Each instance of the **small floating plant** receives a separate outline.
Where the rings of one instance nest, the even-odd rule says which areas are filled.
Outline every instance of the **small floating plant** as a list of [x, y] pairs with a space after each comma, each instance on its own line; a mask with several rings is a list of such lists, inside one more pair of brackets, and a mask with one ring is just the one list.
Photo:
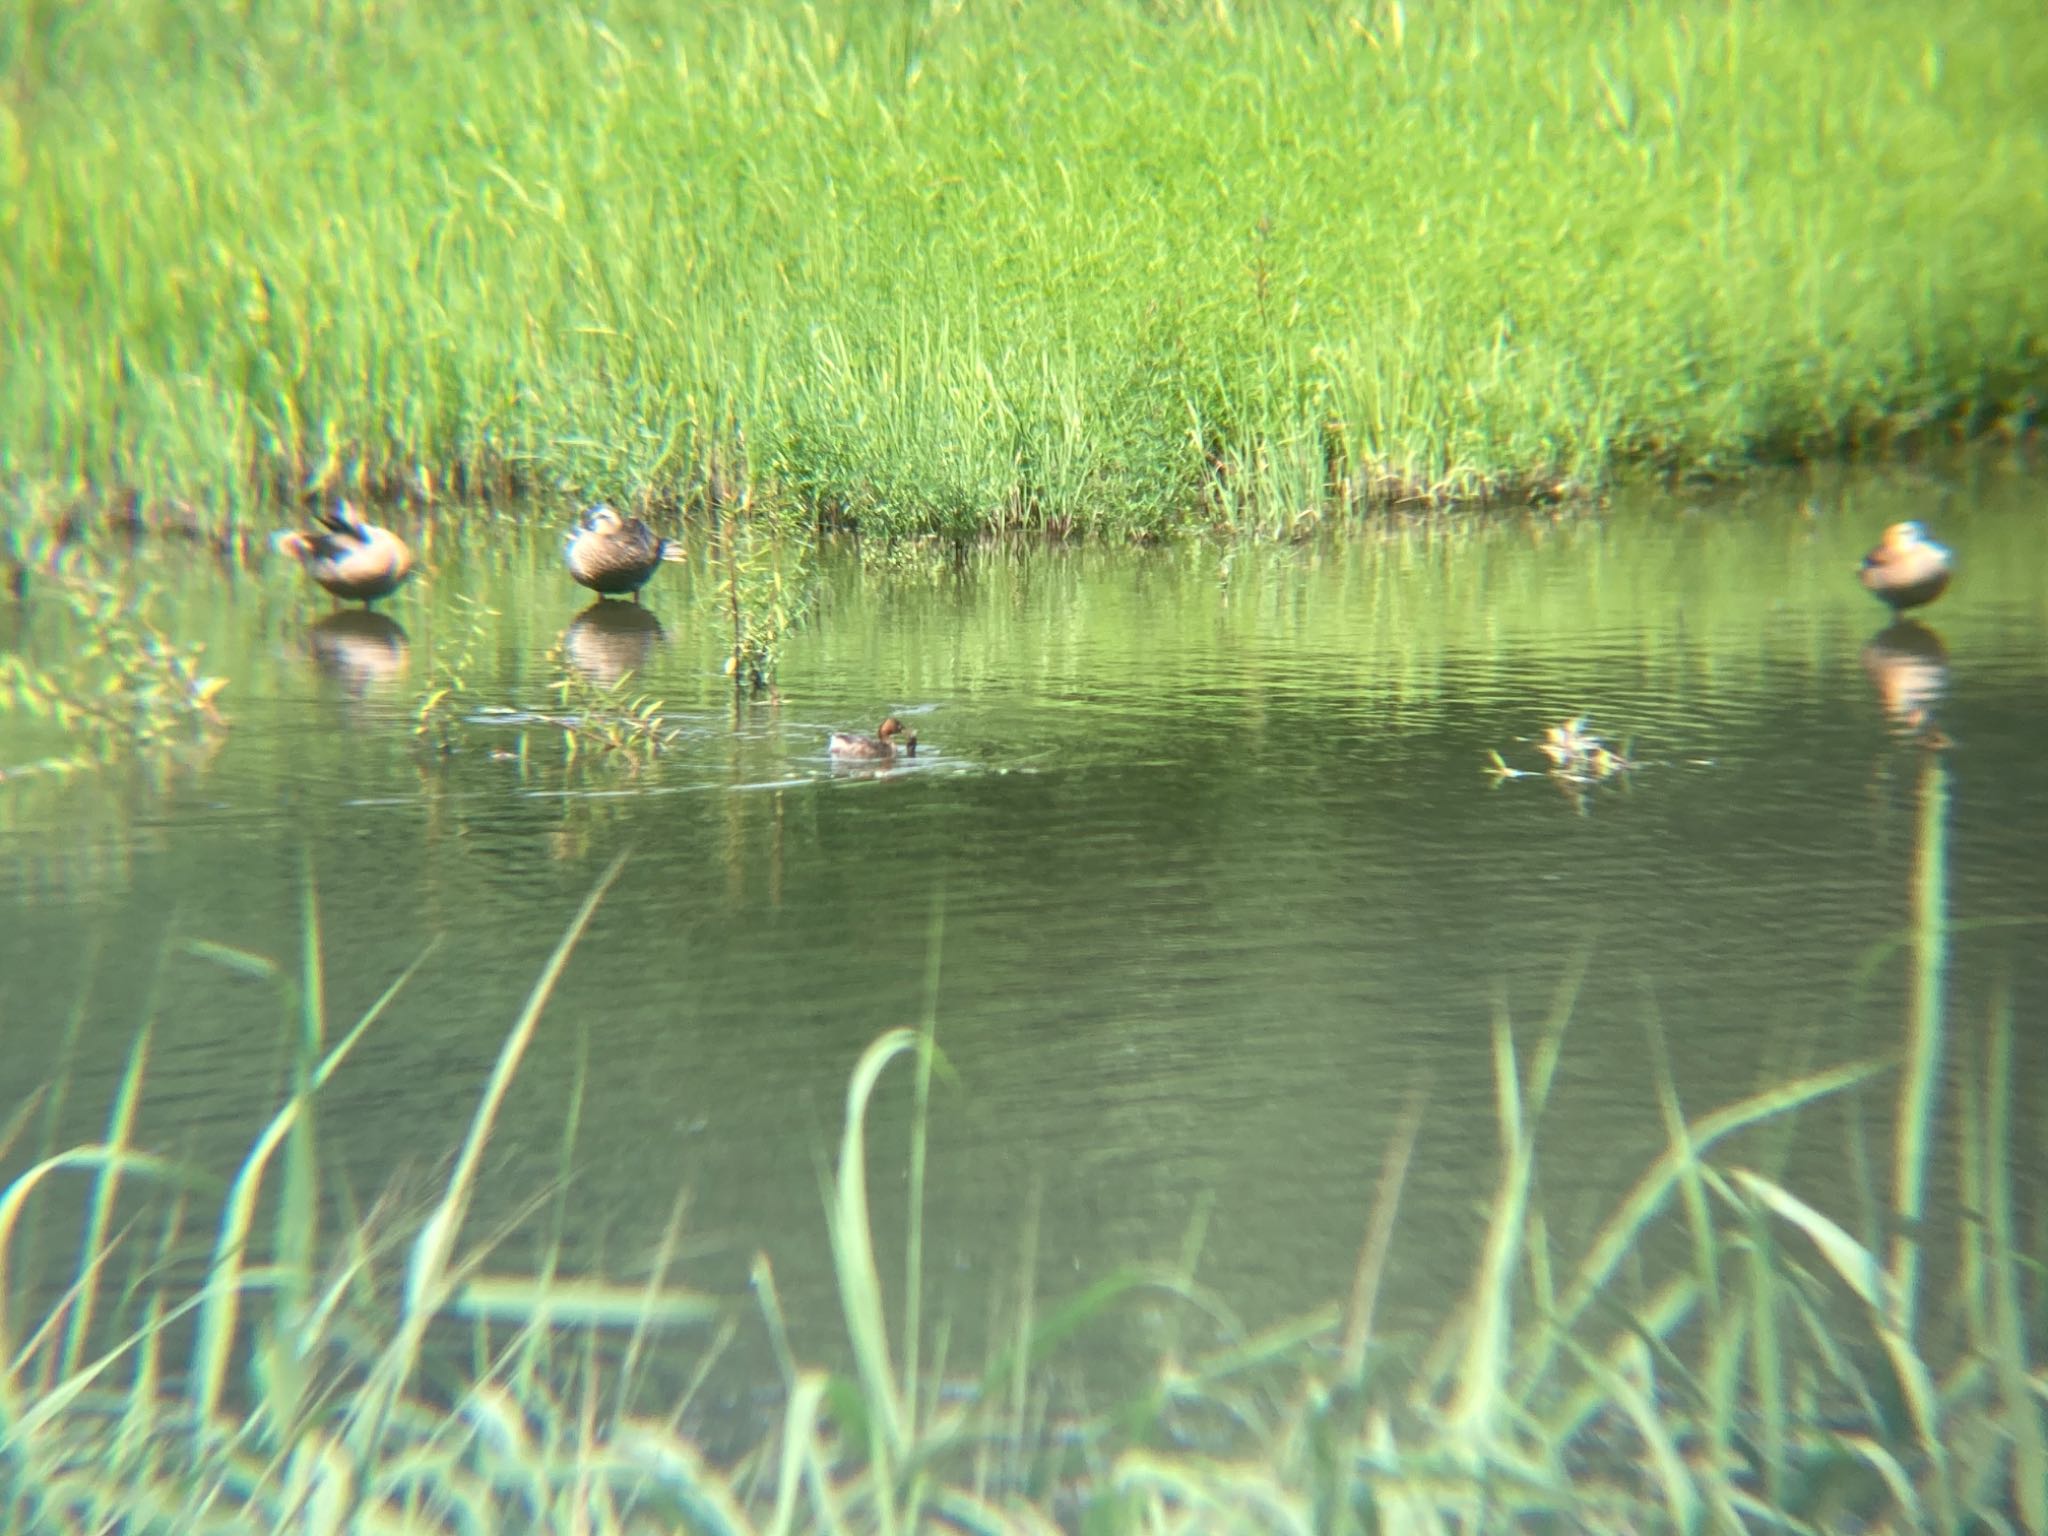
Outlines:
[[1488, 749], [1488, 771], [1496, 784], [1512, 779], [1547, 778], [1578, 798], [1588, 788], [1621, 780], [1638, 765], [1632, 757], [1632, 740], [1617, 750], [1588, 729], [1588, 715], [1581, 713], [1548, 728], [1534, 744], [1550, 766], [1543, 770], [1519, 769], [1508, 764], [1497, 749]]

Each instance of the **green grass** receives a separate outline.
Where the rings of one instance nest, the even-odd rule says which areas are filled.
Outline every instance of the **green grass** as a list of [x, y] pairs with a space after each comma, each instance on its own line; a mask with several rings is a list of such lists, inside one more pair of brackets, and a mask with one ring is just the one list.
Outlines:
[[689, 507], [730, 494], [887, 533], [1017, 526], [1150, 533], [1199, 523], [1281, 528], [1387, 497], [1546, 493], [1637, 461], [1726, 472], [1756, 458], [1862, 448], [1931, 426], [2024, 425], [2047, 377], [2048, 33], [2030, 0], [1834, 6], [1485, 0], [1469, 5], [1100, 0], [1074, 4], [561, 5], [485, 0], [418, 8], [351, 0], [111, 0], [89, 9], [29, 0], [0, 19], [0, 471], [12, 519], [138, 495], [144, 521], [222, 526], [268, 492], [635, 494]]
[[[1425, 1338], [1376, 1329], [1374, 1303], [1386, 1264], [1399, 1262], [1401, 1201], [1421, 1100], [1393, 1132], [1347, 1299], [1252, 1331], [1195, 1281], [1199, 1217], [1179, 1264], [1117, 1272], [1052, 1308], [1023, 1290], [1005, 1343], [977, 1368], [946, 1361], [946, 1323], [923, 1312], [923, 1117], [939, 1046], [936, 1011], [873, 1042], [848, 1086], [839, 1155], [822, 1188], [851, 1368], [839, 1374], [795, 1361], [766, 1256], [746, 1301], [723, 1302], [674, 1283], [675, 1221], [644, 1284], [578, 1276], [557, 1243], [534, 1274], [506, 1274], [469, 1215], [482, 1155], [553, 991], [620, 866], [596, 882], [509, 1032], [443, 1184], [406, 1211], [385, 1201], [323, 1239], [314, 1119], [321, 1090], [433, 952], [426, 950], [344, 1034], [326, 1029], [318, 916], [309, 880], [299, 963], [190, 942], [179, 960], [273, 987], [295, 1058], [290, 1093], [227, 1178], [152, 1154], [132, 1138], [153, 1032], [139, 1034], [101, 1142], [60, 1150], [35, 1099], [0, 1120], [0, 1157], [45, 1126], [0, 1206], [0, 1531], [535, 1530], [634, 1532], [1187, 1531], [2041, 1531], [2048, 1528], [2042, 1266], [2012, 1174], [2013, 1017], [2005, 1004], [1953, 1039], [1941, 1016], [1947, 767], [1933, 752], [1920, 757], [1922, 896], [1900, 945], [1916, 977], [1900, 1059], [1824, 1065], [1704, 1114], [1683, 1107], [1651, 1016], [1646, 1088], [1664, 1104], [1669, 1143], [1577, 1252], [1566, 1252], [1544, 1219], [1539, 1173], [1545, 1100], [1563, 1058], [1584, 965], [1569, 966], [1541, 1024], [1493, 1023], [1500, 1172], [1467, 1288]], [[1057, 1365], [1103, 1316], [1133, 1298], [1201, 1325], [1117, 1402], [1076, 1402]], [[785, 1390], [752, 1448], [715, 1459], [693, 1438], [697, 1390], [740, 1327], [764, 1329]], [[1802, 1194], [1783, 1182], [1773, 1149], [1815, 1106], [1854, 1125], [1890, 1103], [1888, 1182], [1851, 1151], [1828, 1189]], [[885, 1270], [875, 1244], [868, 1172], [902, 1154], [870, 1143], [869, 1107], [913, 1062], [908, 1234], [902, 1268]], [[53, 1286], [35, 1271], [36, 1233], [59, 1210], [81, 1236], [72, 1273]], [[1955, 1144], [1954, 1188], [1929, 1185], [1935, 1138]], [[1856, 1200], [1875, 1218], [1863, 1240], [1824, 1208]], [[1939, 1294], [1920, 1283], [1934, 1243], [1954, 1243]], [[943, 911], [933, 910], [930, 993], [943, 947]], [[1945, 1041], [1964, 1059], [1937, 1089]], [[573, 1164], [573, 1112], [560, 1175]]]

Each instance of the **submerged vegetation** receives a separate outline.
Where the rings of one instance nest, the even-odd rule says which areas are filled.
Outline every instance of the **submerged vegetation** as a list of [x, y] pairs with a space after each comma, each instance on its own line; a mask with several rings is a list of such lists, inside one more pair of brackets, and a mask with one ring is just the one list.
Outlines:
[[[289, 1093], [233, 1170], [187, 1168], [135, 1140], [155, 1024], [138, 1034], [99, 1142], [61, 1148], [32, 1100], [0, 1117], [0, 1152], [17, 1170], [0, 1199], [0, 1531], [93, 1530], [1049, 1531], [1935, 1531], [2048, 1529], [2041, 1228], [2014, 1179], [2014, 1021], [2009, 1003], [1954, 1039], [1945, 1018], [1944, 760], [1922, 758], [1907, 1018], [1899, 1056], [1796, 1071], [1707, 1114], [1684, 1107], [1652, 1015], [1645, 1088], [1661, 1104], [1668, 1143], [1581, 1243], [1546, 1221], [1541, 1176], [1544, 1109], [1566, 1055], [1583, 966], [1568, 967], [1540, 1024], [1493, 1019], [1499, 1169], [1464, 1292], [1429, 1332], [1388, 1329], [1378, 1299], [1401, 1258], [1401, 1208], [1424, 1097], [1391, 1127], [1347, 1295], [1304, 1316], [1248, 1330], [1196, 1279], [1197, 1239], [1178, 1264], [1122, 1270], [1054, 1306], [1033, 1295], [1028, 1226], [1017, 1293], [985, 1362], [949, 1358], [947, 1318], [927, 1314], [923, 1210], [937, 1033], [938, 917], [923, 1022], [876, 1039], [854, 1068], [823, 1204], [845, 1333], [842, 1371], [798, 1362], [768, 1256], [755, 1258], [750, 1297], [721, 1300], [678, 1281], [687, 1250], [678, 1204], [650, 1276], [637, 1282], [576, 1272], [557, 1235], [532, 1273], [508, 1272], [504, 1227], [476, 1219], [485, 1155], [554, 992], [624, 860], [599, 881], [547, 963], [501, 1048], [460, 1146], [424, 1198], [360, 1205], [320, 1161], [313, 1127], [323, 1092], [433, 957], [430, 944], [342, 1034], [328, 1032], [317, 909], [308, 888], [301, 963], [189, 940], [166, 963], [208, 965], [275, 990], [292, 1061]], [[1088, 1401], [1059, 1363], [1132, 1302], [1181, 1313], [1180, 1342], [1117, 1401]], [[780, 1390], [730, 1454], [731, 1412], [706, 1402], [706, 1382], [744, 1329], [761, 1338]], [[902, 1156], [908, 1209], [901, 1269], [877, 1253], [869, 1174]], [[1848, 1146], [1828, 1189], [1801, 1193], [1787, 1155], [1794, 1131], [1844, 1125]], [[905, 1059], [915, 1108], [907, 1150], [870, 1137], [870, 1109]], [[583, 1105], [572, 1104], [559, 1169], [567, 1184]], [[324, 1238], [323, 1208], [350, 1218]]]
[[661, 755], [681, 734], [665, 715], [662, 701], [634, 689], [634, 672], [663, 634], [658, 619], [637, 604], [602, 599], [581, 613], [546, 655], [546, 692], [554, 696], [554, 708], [520, 709], [505, 703], [486, 683], [501, 613], [458, 595], [455, 601], [461, 616], [435, 654], [429, 681], [413, 698], [413, 736], [441, 755], [476, 749], [488, 738], [510, 739], [517, 745], [489, 747], [491, 754], [529, 764], [532, 737], [558, 743], [564, 769], [589, 759], [637, 774]]
[[401, 7], [294, 0], [252, 8], [115, 0], [84, 22], [63, 5], [16, 6], [0, 30], [0, 480], [9, 519], [77, 520], [96, 507], [155, 524], [228, 528], [271, 493], [636, 495], [668, 509], [723, 506], [737, 458], [762, 509], [887, 533], [1016, 527], [1146, 532], [1217, 522], [1276, 530], [1387, 499], [1569, 494], [1627, 461], [1722, 471], [1761, 456], [1836, 452], [1932, 427], [2026, 426], [2048, 378], [2048, 287], [2039, 282], [2048, 208], [2048, 48], [2029, 0], [1874, 6], [1633, 4], [1114, 0], [1055, 6], [809, 4]]
[[57, 621], [44, 646], [0, 649], [0, 719], [8, 752], [30, 755], [0, 760], [0, 781], [38, 775], [67, 776], [128, 761], [156, 773], [206, 757], [228, 724], [215, 701], [229, 680], [204, 672], [204, 645], [170, 640], [157, 619], [157, 594], [145, 584], [119, 583], [76, 562], [56, 561], [38, 572], [33, 581], [39, 603], [55, 611]]
[[1581, 714], [1547, 728], [1534, 745], [1550, 767], [1543, 773], [1515, 768], [1495, 749], [1489, 749], [1487, 771], [1496, 786], [1509, 781], [1547, 776], [1583, 813], [1588, 806], [1587, 792], [1597, 787], [1625, 781], [1638, 765], [1632, 755], [1633, 743], [1625, 743], [1618, 749], [1587, 729], [1587, 716]]

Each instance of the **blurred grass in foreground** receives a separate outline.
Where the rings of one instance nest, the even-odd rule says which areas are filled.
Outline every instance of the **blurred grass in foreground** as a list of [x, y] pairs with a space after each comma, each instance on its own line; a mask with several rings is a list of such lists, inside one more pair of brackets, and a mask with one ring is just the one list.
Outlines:
[[[465, 1230], [483, 1152], [550, 995], [621, 865], [597, 882], [509, 1033], [443, 1185], [411, 1213], [383, 1201], [322, 1235], [318, 1093], [430, 956], [431, 945], [344, 1034], [329, 1031], [312, 886], [298, 962], [189, 942], [185, 954], [276, 990], [292, 1053], [291, 1092], [226, 1183], [132, 1144], [152, 1039], [141, 1030], [99, 1144], [38, 1148], [0, 1198], [0, 1530], [356, 1531], [971, 1531], [2048, 1530], [2041, 1268], [2010, 1172], [2013, 1019], [2000, 1007], [1959, 1048], [1942, 1019], [1946, 768], [1922, 756], [1915, 916], [1901, 942], [1916, 976], [1900, 1060], [1824, 1066], [1702, 1115], [1682, 1107], [1653, 1014], [1646, 1020], [1650, 1085], [1664, 1109], [1669, 1142], [1578, 1254], [1558, 1252], [1542, 1215], [1538, 1135], [1582, 975], [1568, 968], [1543, 1022], [1493, 1021], [1500, 1172], [1467, 1290], [1429, 1339], [1386, 1334], [1373, 1321], [1382, 1278], [1400, 1250], [1399, 1205], [1423, 1099], [1392, 1130], [1348, 1296], [1305, 1316], [1249, 1333], [1194, 1278], [1196, 1242], [1177, 1266], [1126, 1269], [1049, 1308], [1023, 1288], [1003, 1346], [977, 1367], [946, 1358], [947, 1323], [922, 1316], [924, 1112], [938, 1049], [933, 1005], [944, 922], [935, 912], [924, 1020], [875, 1040], [855, 1068], [825, 1205], [852, 1369], [839, 1375], [794, 1360], [768, 1257], [757, 1257], [751, 1298], [727, 1302], [672, 1283], [678, 1221], [644, 1284], [577, 1275], [557, 1243], [531, 1276], [492, 1271], [494, 1237]], [[1054, 1367], [1093, 1324], [1135, 1295], [1185, 1314], [1190, 1339], [1116, 1403], [1073, 1402]], [[915, 1068], [904, 1294], [890, 1296], [869, 1225], [867, 1109], [899, 1057]], [[1867, 1107], [1896, 1073], [1889, 1181], [1872, 1172], [1856, 1128], [1838, 1186], [1809, 1201], [1773, 1170], [1806, 1107], [1852, 1092]], [[696, 1389], [742, 1327], [764, 1329], [783, 1389], [750, 1451], [713, 1458], [693, 1436]], [[1926, 1187], [1937, 1117], [1959, 1146], [1955, 1190]], [[0, 1122], [0, 1153], [49, 1132], [34, 1099]], [[51, 1230], [81, 1234], [69, 1280], [41, 1276]], [[1923, 1294], [1923, 1262], [1936, 1238], [1957, 1244], [1941, 1296]], [[581, 1106], [574, 1097], [560, 1163], [566, 1183]], [[52, 1211], [61, 1182], [83, 1176], [83, 1198]]]

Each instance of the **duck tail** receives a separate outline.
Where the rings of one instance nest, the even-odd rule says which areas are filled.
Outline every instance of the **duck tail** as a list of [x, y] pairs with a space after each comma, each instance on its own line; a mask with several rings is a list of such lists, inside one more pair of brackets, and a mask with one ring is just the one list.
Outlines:
[[331, 534], [359, 542], [367, 541], [369, 534], [368, 528], [354, 508], [344, 499], [333, 513], [315, 513], [315, 521]]

